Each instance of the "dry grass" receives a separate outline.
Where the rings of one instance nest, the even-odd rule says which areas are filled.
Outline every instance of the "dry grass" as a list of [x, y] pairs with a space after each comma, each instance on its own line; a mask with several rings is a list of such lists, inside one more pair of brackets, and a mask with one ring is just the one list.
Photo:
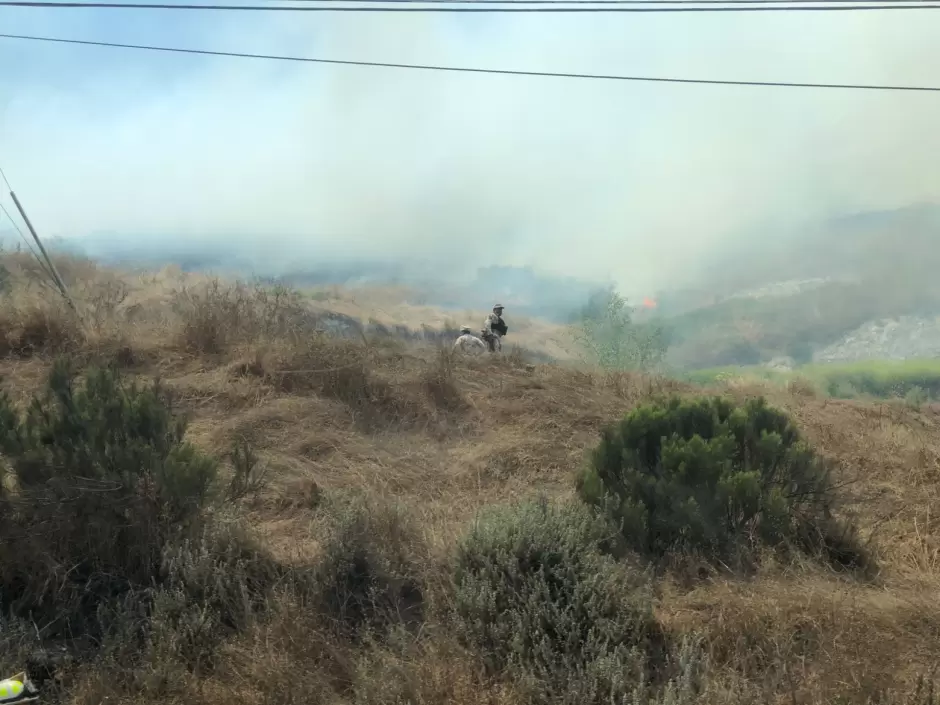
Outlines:
[[[642, 400], [664, 392], [694, 393], [672, 381], [528, 363], [514, 356], [456, 359], [434, 348], [332, 339], [312, 331], [305, 304], [215, 282], [189, 282], [173, 271], [131, 277], [73, 264], [69, 271], [84, 314], [81, 328], [51, 294], [13, 265], [18, 284], [0, 308], [0, 375], [13, 398], [23, 402], [41, 383], [54, 353], [72, 351], [84, 363], [108, 361], [136, 375], [162, 377], [192, 418], [188, 437], [204, 450], [223, 456], [237, 439], [247, 441], [266, 469], [265, 480], [238, 501], [235, 512], [254, 529], [273, 559], [290, 569], [269, 595], [264, 612], [213, 646], [213, 668], [174, 670], [158, 649], [130, 676], [119, 653], [64, 670], [64, 703], [102, 703], [310, 703], [500, 705], [524, 702], [512, 685], [486, 674], [479, 657], [458, 643], [447, 621], [453, 598], [448, 569], [456, 540], [481, 507], [543, 493], [555, 498], [571, 497], [574, 473], [603, 425]], [[740, 398], [760, 392], [790, 412], [817, 449], [837, 462], [842, 493], [879, 559], [880, 573], [870, 581], [833, 574], [816, 565], [766, 564], [754, 580], [710, 572], [691, 582], [681, 575], [658, 576], [654, 610], [665, 628], [676, 634], [698, 634], [708, 666], [703, 701], [807, 703], [866, 702], [888, 697], [899, 703], [940, 660], [940, 408], [827, 400], [796, 384], [788, 390], [768, 386], [721, 388]], [[352, 636], [337, 633], [332, 610], [305, 577], [329, 555], [329, 498], [352, 492], [372, 507], [370, 524], [347, 524], [386, 581], [398, 581], [381, 628]], [[0, 667], [17, 670], [32, 626], [0, 628]], [[403, 584], [420, 591], [421, 622], [399, 615]], [[386, 514], [391, 506], [407, 520], [407, 531]], [[395, 538], [394, 560], [382, 551]], [[172, 678], [186, 678], [185, 688], [172, 687]]]
[[85, 336], [75, 319], [64, 302], [57, 299], [14, 295], [8, 296], [0, 313], [0, 354], [21, 358], [27, 358], [37, 355], [63, 353], [79, 349]]
[[[379, 287], [352, 289], [331, 287], [312, 292], [314, 310], [335, 312], [365, 321], [372, 321], [391, 328], [399, 326], [415, 328], [421, 323], [433, 329], [447, 329], [456, 333], [462, 325], [467, 325], [474, 329], [479, 328], [487, 311], [447, 311], [420, 303], [409, 290], [399, 287]], [[506, 311], [510, 318], [510, 340], [516, 345], [542, 353], [556, 359], [570, 359], [578, 357], [571, 333], [563, 326], [536, 319], [512, 315], [512, 311]]]

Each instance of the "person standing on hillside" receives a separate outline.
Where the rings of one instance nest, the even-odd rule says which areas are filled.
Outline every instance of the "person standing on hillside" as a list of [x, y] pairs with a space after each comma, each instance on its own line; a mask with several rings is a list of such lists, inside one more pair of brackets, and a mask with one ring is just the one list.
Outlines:
[[470, 327], [465, 326], [461, 328], [461, 334], [456, 341], [453, 348], [454, 352], [459, 352], [471, 354], [481, 354], [486, 352], [487, 347], [484, 342], [472, 334]]
[[502, 317], [504, 307], [500, 304], [496, 304], [493, 308], [492, 313], [488, 314], [484, 321], [482, 332], [482, 338], [486, 343], [490, 352], [494, 353], [501, 349], [501, 338], [507, 334], [508, 328]]

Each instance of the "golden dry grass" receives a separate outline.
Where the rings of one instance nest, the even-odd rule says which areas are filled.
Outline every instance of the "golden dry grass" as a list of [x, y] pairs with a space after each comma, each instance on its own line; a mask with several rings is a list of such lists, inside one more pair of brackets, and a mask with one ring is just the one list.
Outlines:
[[[131, 277], [85, 267], [72, 281], [87, 321], [80, 331], [48, 291], [23, 285], [0, 321], [1, 340], [25, 340], [28, 329], [47, 331], [29, 350], [6, 344], [0, 370], [5, 388], [21, 401], [40, 385], [53, 353], [62, 351], [64, 341], [86, 361], [115, 362], [133, 375], [158, 376], [175, 391], [192, 420], [189, 436], [200, 448], [222, 455], [237, 438], [247, 439], [268, 469], [265, 488], [238, 506], [277, 558], [300, 565], [315, 560], [322, 543], [316, 508], [322, 492], [353, 491], [402, 507], [416, 531], [411, 549], [420, 558], [430, 606], [449, 601], [446, 565], [456, 538], [483, 506], [542, 493], [561, 498], [572, 494], [573, 476], [604, 425], [653, 393], [694, 391], [669, 380], [589, 372], [557, 365], [529, 364], [513, 355], [460, 360], [440, 351], [400, 344], [330, 341], [301, 329], [271, 337], [244, 326], [241, 340], [227, 334], [207, 348], [192, 345], [192, 318], [174, 308], [175, 289], [198, 285], [171, 271]], [[709, 661], [709, 685], [702, 702], [861, 703], [880, 694], [909, 692], [940, 660], [940, 409], [830, 400], [767, 385], [721, 389], [740, 398], [759, 393], [790, 412], [817, 449], [837, 462], [842, 493], [879, 560], [880, 573], [868, 583], [813, 565], [765, 565], [752, 580], [716, 574], [693, 583], [668, 574], [658, 580], [656, 612], [666, 628], [700, 636]], [[421, 630], [379, 647], [338, 645], [319, 614], [285, 594], [269, 617], [222, 645], [220, 668], [207, 675], [193, 674], [185, 692], [162, 689], [161, 702], [245, 703], [396, 702], [459, 705], [516, 703], [511, 686], [485, 677], [479, 658], [462, 647], [448, 628], [431, 616]], [[67, 699], [70, 703], [157, 702], [104, 682], [100, 669], [79, 676]], [[398, 321], [424, 318], [420, 309], [398, 309]], [[239, 314], [230, 310], [218, 330], [231, 332]]]
[[[423, 303], [421, 296], [405, 287], [375, 286], [351, 289], [335, 286], [307, 291], [313, 300], [312, 309], [319, 311], [329, 311], [344, 314], [365, 322], [374, 321], [386, 326], [401, 326], [419, 330], [422, 324], [437, 329], [458, 329], [465, 324], [475, 330], [481, 326], [487, 311], [477, 310], [445, 310]], [[570, 331], [564, 326], [534, 318], [514, 315], [511, 310], [506, 310], [510, 328], [510, 340], [515, 344], [561, 360], [576, 358], [579, 354]]]

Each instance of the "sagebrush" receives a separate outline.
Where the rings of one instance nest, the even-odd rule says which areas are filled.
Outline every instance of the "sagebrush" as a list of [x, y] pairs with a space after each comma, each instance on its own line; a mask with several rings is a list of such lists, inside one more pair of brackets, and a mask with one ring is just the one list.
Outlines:
[[455, 570], [456, 612], [460, 630], [467, 642], [479, 650], [491, 671], [509, 677], [531, 702], [580, 704], [618, 702], [636, 692], [645, 682], [652, 663], [662, 657], [663, 639], [652, 613], [652, 603], [646, 576], [619, 563], [602, 551], [612, 537], [610, 525], [578, 504], [555, 506], [543, 501], [485, 510], [458, 544]]
[[371, 636], [381, 636], [391, 625], [420, 624], [424, 611], [424, 595], [414, 556], [414, 549], [418, 541], [412, 526], [402, 509], [394, 505], [371, 502], [359, 495], [336, 494], [328, 496], [322, 507], [323, 551], [315, 573], [316, 605], [334, 631], [343, 637], [355, 639]]

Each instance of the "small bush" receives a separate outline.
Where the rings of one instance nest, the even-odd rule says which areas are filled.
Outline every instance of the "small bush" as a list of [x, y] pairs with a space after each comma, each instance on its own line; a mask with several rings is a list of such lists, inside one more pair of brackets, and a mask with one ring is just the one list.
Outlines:
[[587, 353], [591, 361], [607, 370], [648, 370], [660, 364], [664, 358], [670, 342], [670, 332], [655, 323], [636, 323], [633, 319], [634, 309], [611, 286], [595, 292], [581, 311], [574, 332], [575, 340]]
[[482, 514], [459, 544], [456, 561], [456, 611], [462, 636], [481, 652], [490, 670], [510, 676], [532, 702], [581, 704], [617, 702], [633, 693], [643, 680], [651, 656], [661, 645], [661, 636], [652, 614], [651, 599], [645, 580], [600, 551], [611, 539], [611, 528], [583, 506], [530, 503], [492, 509]]
[[174, 309], [180, 319], [179, 342], [181, 347], [192, 352], [215, 354], [221, 353], [232, 339], [244, 330], [246, 317], [251, 313], [248, 298], [240, 288], [226, 286], [217, 280], [213, 280], [202, 289], [188, 288], [175, 292]]
[[46, 298], [31, 298], [13, 295], [9, 301], [5, 301], [0, 312], [0, 355], [11, 355], [24, 358], [37, 355], [65, 353], [76, 349], [85, 339], [78, 319], [57, 293], [49, 293]]
[[320, 610], [340, 635], [353, 639], [372, 634], [382, 635], [389, 626], [395, 624], [418, 624], [423, 616], [423, 593], [411, 551], [416, 539], [403, 512], [394, 506], [376, 506], [359, 497], [331, 496], [323, 507], [327, 516], [322, 556], [316, 571], [315, 581]]
[[904, 397], [905, 404], [909, 407], [914, 409], [918, 409], [928, 402], [929, 399], [928, 394], [921, 386], [912, 386], [907, 392]]
[[286, 574], [286, 570], [273, 559], [239, 523], [219, 520], [209, 524], [200, 536], [170, 544], [163, 551], [160, 573], [160, 589], [154, 592], [147, 633], [147, 654], [150, 664], [161, 663], [173, 670], [210, 670], [215, 664], [218, 645], [223, 637], [247, 629], [255, 617], [266, 610], [270, 591]]
[[130, 289], [126, 282], [118, 277], [112, 276], [104, 276], [85, 282], [78, 292], [76, 298], [81, 302], [83, 318], [88, 326], [99, 335], [119, 322], [119, 311], [130, 294]]
[[723, 560], [753, 556], [758, 544], [796, 547], [806, 550], [824, 550], [839, 563], [855, 563], [862, 559], [849, 534], [841, 530], [830, 517], [834, 498], [827, 464], [813, 452], [784, 413], [768, 406], [763, 398], [750, 399], [742, 408], [719, 397], [691, 401], [675, 397], [669, 400], [642, 406], [627, 415], [617, 426], [605, 430], [589, 465], [578, 478], [578, 494], [589, 504], [604, 508], [619, 526], [628, 542], [647, 555], [658, 556], [689, 550]]
[[264, 549], [240, 522], [218, 518], [208, 524], [198, 536], [168, 545], [163, 551], [160, 576], [161, 587], [181, 591], [190, 602], [211, 610], [223, 627], [232, 630], [241, 630], [248, 626], [253, 616], [264, 608], [266, 592], [286, 571]]
[[216, 471], [216, 463], [184, 441], [185, 422], [173, 415], [169, 399], [158, 385], [143, 388], [123, 382], [113, 370], [94, 370], [85, 375], [84, 384], [76, 385], [66, 363], [57, 362], [49, 377], [46, 390], [35, 398], [24, 413], [17, 410], [5, 394], [0, 394], [0, 447], [8, 464], [3, 484], [10, 489], [0, 497], [0, 585], [6, 605], [18, 612], [46, 616], [57, 628], [80, 632], [93, 621], [98, 602], [153, 584], [159, 572], [163, 551], [173, 537], [197, 523]]
[[466, 402], [455, 382], [454, 368], [455, 362], [455, 357], [452, 351], [446, 348], [441, 348], [438, 352], [437, 358], [432, 369], [425, 374], [422, 381], [425, 392], [436, 407], [440, 409], [454, 411], [462, 409], [466, 406]]
[[263, 490], [266, 484], [267, 465], [260, 462], [251, 445], [245, 438], [234, 439], [229, 455], [229, 460], [232, 467], [232, 475], [228, 486], [227, 495], [230, 500], [236, 501], [252, 494], [256, 494]]
[[795, 396], [799, 396], [813, 398], [817, 396], [817, 388], [813, 381], [804, 376], [797, 375], [787, 381], [786, 390]]
[[306, 395], [312, 392], [356, 406], [368, 401], [374, 396], [371, 387], [369, 351], [367, 347], [355, 342], [331, 338], [321, 333], [315, 333], [288, 345], [275, 346], [258, 357], [255, 364], [255, 370], [280, 392]]
[[193, 673], [203, 675], [217, 668], [226, 640], [236, 633], [256, 626], [261, 622], [255, 618], [269, 612], [274, 600], [273, 589], [291, 577], [291, 572], [272, 559], [240, 522], [217, 516], [199, 533], [167, 545], [152, 587], [130, 591], [98, 605], [97, 616], [100, 627], [93, 669], [95, 680], [100, 680], [101, 693], [89, 702], [101, 702], [111, 698], [122, 701], [130, 692], [139, 695], [132, 702], [152, 702], [175, 696], [185, 697]]
[[192, 352], [211, 354], [218, 354], [237, 342], [246, 342], [258, 339], [289, 338], [313, 324], [298, 292], [283, 286], [264, 286], [259, 283], [252, 286], [241, 283], [225, 284], [216, 278], [201, 286], [187, 287], [174, 292], [173, 308], [180, 322], [178, 337], [180, 346]]
[[[312, 393], [342, 402], [353, 415], [356, 425], [365, 430], [393, 427], [401, 428], [418, 423], [426, 424], [433, 415], [429, 401], [436, 401], [432, 395], [442, 390], [425, 387], [421, 390], [411, 390], [394, 379], [384, 377], [374, 371], [380, 354], [373, 346], [331, 337], [322, 333], [315, 333], [293, 343], [273, 346], [257, 355], [254, 361], [241, 367], [246, 374], [259, 375], [280, 392], [308, 395]], [[452, 405], [459, 402], [452, 397], [441, 401]]]

